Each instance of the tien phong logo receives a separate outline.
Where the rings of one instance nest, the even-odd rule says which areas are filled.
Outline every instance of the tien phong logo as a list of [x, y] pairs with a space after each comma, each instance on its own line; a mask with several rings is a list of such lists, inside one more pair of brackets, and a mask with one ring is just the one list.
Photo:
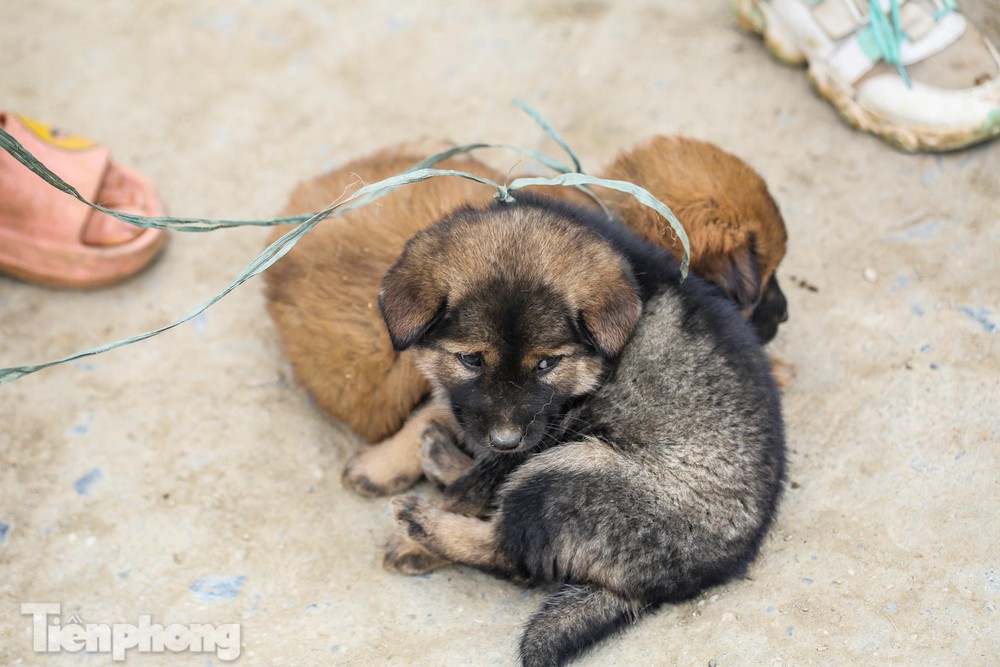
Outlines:
[[220, 661], [231, 661], [237, 659], [241, 651], [241, 629], [239, 624], [224, 624], [216, 626], [201, 623], [160, 625], [152, 623], [151, 615], [138, 615], [138, 624], [122, 623], [84, 623], [77, 615], [61, 620], [61, 603], [22, 603], [21, 614], [32, 616], [33, 651], [39, 653], [84, 652], [110, 655], [114, 661], [124, 661], [130, 651], [141, 653], [214, 653]]

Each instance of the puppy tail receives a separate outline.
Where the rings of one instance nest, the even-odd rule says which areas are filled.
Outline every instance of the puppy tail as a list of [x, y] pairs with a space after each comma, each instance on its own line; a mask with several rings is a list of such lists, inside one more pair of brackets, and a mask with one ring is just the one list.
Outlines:
[[564, 665], [575, 656], [634, 621], [646, 610], [644, 606], [623, 598], [608, 590], [596, 586], [563, 584], [545, 601], [541, 609], [529, 619], [520, 643], [519, 651], [522, 664], [526, 667], [551, 667]]

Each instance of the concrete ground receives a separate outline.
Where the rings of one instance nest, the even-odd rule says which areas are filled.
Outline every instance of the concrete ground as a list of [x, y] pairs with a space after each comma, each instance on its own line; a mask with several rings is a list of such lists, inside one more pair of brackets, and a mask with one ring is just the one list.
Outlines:
[[[798, 370], [784, 401], [791, 454], [790, 483], [777, 524], [748, 578], [708, 591], [696, 601], [662, 609], [584, 658], [583, 665], [1000, 665], [1000, 389], [1000, 143], [945, 156], [906, 155], [845, 127], [799, 72], [773, 63], [756, 40], [738, 32], [723, 2], [518, 2], [494, 3], [257, 1], [229, 2], [6, 2], [0, 27], [2, 105], [101, 140], [156, 181], [173, 215], [266, 219], [277, 211], [296, 182], [385, 144], [427, 136], [557, 150], [508, 100], [521, 97], [546, 114], [594, 171], [620, 149], [655, 133], [682, 133], [715, 142], [751, 162], [766, 177], [790, 227], [789, 253], [780, 271], [792, 315], [772, 347]], [[138, 345], [26, 377], [0, 391], [0, 664], [106, 664], [110, 657], [32, 653], [32, 617], [19, 613], [22, 602], [59, 602], [62, 623], [135, 623], [145, 613], [157, 624], [239, 623], [244, 665], [410, 665], [511, 664], [521, 623], [541, 603], [542, 594], [457, 567], [414, 579], [383, 572], [380, 548], [392, 529], [386, 501], [357, 498], [340, 486], [340, 471], [356, 440], [320, 412], [293, 382], [255, 279], [188, 325]], [[219, 291], [260, 250], [266, 231], [248, 228], [204, 234], [175, 234], [163, 259], [121, 287], [83, 293], [51, 291], [0, 277], [0, 366], [43, 361], [162, 325]], [[134, 664], [220, 664], [216, 655], [168, 654], [133, 656]], [[1000, 2], [970, 3], [969, 10], [996, 23]]]

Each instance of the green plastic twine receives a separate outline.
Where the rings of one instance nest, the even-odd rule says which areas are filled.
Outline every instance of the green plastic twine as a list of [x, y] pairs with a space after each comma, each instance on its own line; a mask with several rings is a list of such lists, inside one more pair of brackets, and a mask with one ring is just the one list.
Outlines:
[[[587, 186], [598, 186], [625, 192], [663, 216], [685, 249], [680, 266], [682, 278], [687, 276], [689, 263], [689, 242], [683, 227], [669, 208], [644, 189], [632, 183], [597, 178], [583, 173], [579, 160], [566, 143], [543, 117], [523, 102], [515, 100], [515, 104], [526, 112], [567, 152], [573, 164], [572, 168], [540, 153], [502, 144], [477, 143], [454, 147], [427, 158], [403, 173], [362, 187], [318, 213], [265, 220], [215, 220], [198, 218], [148, 217], [118, 212], [90, 202], [41, 163], [7, 132], [0, 128], [0, 146], [50, 185], [95, 209], [139, 227], [191, 232], [203, 232], [239, 226], [269, 226], [292, 224], [296, 226], [269, 245], [224, 290], [169, 324], [125, 339], [91, 348], [60, 359], [39, 364], [0, 368], [0, 384], [8, 383], [40, 370], [102, 353], [150, 338], [189, 321], [216, 303], [244, 282], [266, 270], [288, 252], [299, 240], [322, 220], [369, 204], [399, 187], [440, 176], [462, 177], [497, 189], [497, 199], [509, 203], [516, 201], [510, 193], [528, 186], [569, 186], [581, 189], [590, 196], [611, 216], [606, 207]], [[471, 173], [447, 169], [434, 169], [433, 165], [454, 156], [484, 148], [505, 148], [536, 160], [561, 175], [549, 178], [538, 177], [518, 178], [505, 185]]]

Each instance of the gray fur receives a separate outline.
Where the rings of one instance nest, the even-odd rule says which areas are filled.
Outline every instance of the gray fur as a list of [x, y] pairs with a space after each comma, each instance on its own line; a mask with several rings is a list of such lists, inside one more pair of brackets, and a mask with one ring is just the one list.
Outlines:
[[[768, 362], [751, 328], [719, 289], [693, 276], [681, 283], [667, 271], [645, 304], [642, 318], [620, 356], [609, 361], [604, 379], [591, 394], [569, 403], [535, 448], [511, 454], [479, 449], [473, 465], [445, 488], [447, 512], [410, 496], [394, 501], [395, 514], [406, 535], [436, 555], [523, 582], [555, 586], [555, 592], [527, 625], [520, 646], [524, 665], [559, 665], [659, 604], [687, 599], [704, 589], [742, 574], [756, 554], [775, 514], [784, 476], [785, 450], [779, 399]], [[635, 267], [640, 248], [619, 244]], [[527, 330], [536, 323], [522, 320], [514, 324]], [[463, 393], [451, 392], [453, 410]], [[477, 298], [495, 298], [485, 290]]]

